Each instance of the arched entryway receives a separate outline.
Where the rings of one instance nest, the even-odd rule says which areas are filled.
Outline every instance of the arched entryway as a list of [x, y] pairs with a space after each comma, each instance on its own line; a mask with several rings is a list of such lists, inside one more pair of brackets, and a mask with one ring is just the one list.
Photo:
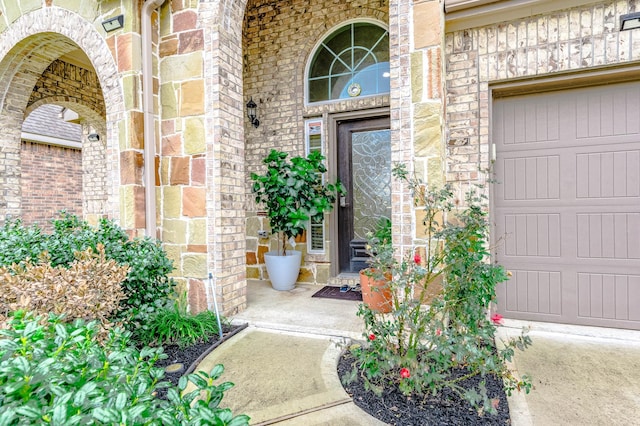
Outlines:
[[[22, 123], [28, 114], [43, 104], [54, 104], [72, 109], [77, 112], [85, 126], [101, 133], [103, 138], [100, 144], [86, 144], [84, 172], [98, 178], [88, 179], [83, 191], [85, 198], [83, 205], [85, 217], [109, 216], [119, 217], [118, 191], [114, 184], [119, 169], [117, 135], [113, 126], [123, 114], [123, 97], [115, 64], [105, 41], [90, 23], [80, 16], [68, 10], [53, 7], [42, 9], [23, 15], [15, 21], [0, 36], [0, 82], [6, 89], [1, 100], [0, 120], [3, 124], [0, 141], [4, 150], [0, 160], [2, 195], [0, 199], [1, 221], [7, 216], [20, 216], [22, 203], [21, 178], [21, 143]], [[74, 58], [83, 57], [84, 64], [74, 63]], [[51, 79], [60, 79], [55, 85]]]
[[[369, 131], [385, 130], [387, 137], [386, 159], [390, 163], [392, 136], [390, 121], [390, 45], [388, 31], [390, 8], [387, 2], [360, 0], [336, 4], [331, 1], [268, 1], [249, 0], [246, 7], [243, 31], [243, 70], [244, 104], [251, 99], [256, 103], [260, 126], [254, 127], [248, 119], [244, 119], [246, 169], [248, 174], [261, 171], [262, 160], [272, 148], [288, 152], [292, 155], [305, 155], [311, 150], [321, 150], [327, 159], [330, 177], [335, 177], [342, 172], [352, 176], [352, 164], [340, 166], [338, 159], [344, 144], [339, 143], [338, 125], [343, 122], [365, 123], [371, 120], [382, 120], [385, 124], [376, 123]], [[349, 241], [342, 248], [338, 242], [338, 218], [346, 218], [346, 222], [353, 223], [353, 212], [337, 208], [323, 224], [311, 224], [313, 229], [297, 240], [296, 248], [304, 253], [304, 260], [298, 283], [325, 284], [336, 280], [342, 272], [338, 255], [350, 252]], [[247, 201], [247, 279], [266, 279], [263, 256], [276, 243], [274, 238], [261, 238], [257, 230], [268, 229], [267, 219], [253, 201], [248, 177], [245, 186]]]

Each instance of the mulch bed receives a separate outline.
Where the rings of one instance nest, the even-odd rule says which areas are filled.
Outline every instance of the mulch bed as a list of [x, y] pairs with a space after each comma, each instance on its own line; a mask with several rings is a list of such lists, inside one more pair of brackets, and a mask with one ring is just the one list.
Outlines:
[[[355, 404], [371, 415], [388, 424], [399, 426], [456, 425], [511, 425], [506, 395], [501, 380], [492, 376], [486, 378], [486, 387], [489, 398], [499, 398], [498, 415], [485, 414], [480, 417], [469, 403], [450, 391], [446, 390], [436, 395], [429, 395], [425, 397], [408, 397], [404, 395], [397, 389], [385, 389], [382, 395], [378, 397], [364, 388], [364, 382], [358, 373], [357, 380], [349, 384], [343, 384], [346, 391], [352, 397]], [[349, 352], [345, 352], [340, 359], [337, 370], [340, 378], [351, 372], [354, 367], [355, 360]], [[473, 377], [460, 382], [463, 385], [476, 386], [480, 381], [480, 377]]]
[[[200, 362], [210, 353], [221, 344], [248, 326], [245, 324], [240, 325], [223, 325], [223, 336], [221, 341], [219, 334], [217, 334], [206, 341], [200, 342], [190, 346], [182, 348], [176, 345], [172, 345], [164, 346], [163, 351], [169, 356], [166, 358], [157, 362], [155, 366], [163, 368], [176, 363], [183, 363], [184, 369], [173, 373], [165, 372], [164, 380], [170, 381], [172, 384], [177, 385], [181, 377], [192, 373]], [[158, 391], [158, 397], [163, 397], [165, 393], [163, 388]]]

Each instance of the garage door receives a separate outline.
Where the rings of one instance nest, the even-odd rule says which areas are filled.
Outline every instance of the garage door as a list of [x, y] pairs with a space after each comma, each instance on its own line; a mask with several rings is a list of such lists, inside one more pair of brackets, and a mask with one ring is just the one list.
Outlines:
[[626, 83], [504, 98], [494, 100], [492, 116], [492, 135], [496, 150], [496, 183], [492, 189], [497, 261], [513, 273], [509, 282], [498, 287], [498, 309], [505, 317], [575, 324], [640, 329], [640, 83]]

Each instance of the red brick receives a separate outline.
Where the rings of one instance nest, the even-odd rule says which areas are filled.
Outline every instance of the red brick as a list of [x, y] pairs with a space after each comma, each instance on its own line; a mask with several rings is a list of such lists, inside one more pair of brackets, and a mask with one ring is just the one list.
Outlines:
[[200, 51], [204, 49], [204, 36], [202, 30], [194, 30], [185, 32], [179, 34], [179, 42], [178, 53], [183, 54], [192, 52], [196, 51]]
[[170, 180], [170, 185], [188, 185], [190, 178], [190, 157], [175, 157], [171, 159]]
[[190, 217], [202, 217], [206, 216], [206, 193], [205, 188], [200, 188], [186, 187], [183, 189], [182, 210], [182, 215]]
[[183, 12], [177, 13], [173, 15], [173, 31], [176, 32], [191, 30], [196, 28], [197, 19], [197, 15], [193, 10], [188, 10]]
[[207, 298], [204, 283], [200, 280], [193, 279], [189, 279], [189, 292], [188, 296], [190, 308], [191, 312], [195, 314], [203, 311], [207, 310]]
[[194, 158], [191, 162], [191, 184], [194, 186], [202, 186], [206, 185], [206, 162], [205, 158]]

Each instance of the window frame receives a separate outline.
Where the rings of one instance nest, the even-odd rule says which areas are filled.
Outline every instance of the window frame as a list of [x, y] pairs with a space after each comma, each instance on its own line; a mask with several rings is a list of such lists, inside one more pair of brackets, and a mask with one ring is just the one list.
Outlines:
[[309, 74], [311, 69], [312, 63], [317, 51], [321, 48], [326, 39], [340, 29], [349, 25], [362, 23], [375, 25], [387, 31], [387, 36], [389, 36], [389, 28], [387, 24], [379, 20], [366, 18], [357, 18], [359, 19], [354, 19], [343, 21], [326, 31], [311, 50], [306, 62], [304, 74], [304, 106], [311, 106], [331, 104], [348, 101], [354, 99], [360, 99], [389, 95], [390, 92], [379, 93], [359, 96], [352, 98], [342, 98], [311, 102], [309, 100]]

